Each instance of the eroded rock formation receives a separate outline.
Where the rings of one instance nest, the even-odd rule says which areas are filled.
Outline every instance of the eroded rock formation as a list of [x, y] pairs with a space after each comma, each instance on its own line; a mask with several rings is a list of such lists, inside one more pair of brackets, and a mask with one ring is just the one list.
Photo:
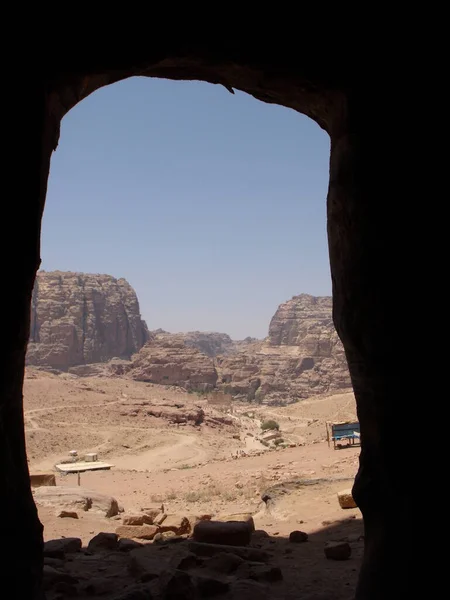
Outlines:
[[[209, 357], [232, 354], [238, 350], [243, 348], [254, 342], [258, 341], [256, 338], [248, 337], [243, 340], [232, 340], [228, 334], [217, 332], [212, 332], [190, 331], [192, 332], [174, 334], [178, 339], [182, 339], [185, 344], [190, 347], [196, 348]], [[153, 334], [166, 334], [170, 333], [160, 329], [150, 332]]]
[[27, 364], [44, 365], [64, 370], [71, 366], [106, 361], [114, 357], [128, 358], [142, 347], [148, 337], [148, 332], [145, 322], [141, 319], [138, 302], [135, 291], [125, 279], [117, 279], [108, 275], [102, 275], [55, 271], [55, 272], [38, 272], [32, 296], [30, 338], [27, 354]]
[[340, 353], [344, 350], [339, 340], [332, 321], [332, 297], [317, 297], [306, 294], [301, 294], [281, 304], [278, 308], [270, 323], [268, 341], [271, 346], [294, 346], [302, 349], [305, 354], [318, 357], [329, 357], [338, 346]]
[[288, 403], [313, 395], [350, 387], [350, 379], [344, 350], [336, 332], [332, 320], [332, 302], [330, 297], [318, 297], [302, 294], [280, 305], [270, 323], [268, 338], [264, 341], [250, 343], [233, 355], [217, 358], [216, 365], [219, 376], [219, 385], [228, 393], [269, 404]]
[[[172, 334], [159, 330], [150, 334], [150, 339], [129, 364], [123, 361], [112, 361], [106, 366], [78, 367], [72, 368], [71, 372], [81, 375], [95, 374], [112, 375], [125, 375], [137, 380], [168, 385], [179, 385], [189, 390], [210, 391], [215, 387], [238, 398], [270, 404], [286, 404], [313, 395], [351, 387], [344, 351], [333, 325], [331, 314], [331, 297], [318, 298], [304, 294], [293, 298], [279, 307], [270, 323], [268, 339], [260, 341], [248, 339], [241, 342], [234, 342], [225, 334], [192, 332], [187, 334]], [[223, 355], [215, 355], [219, 348], [225, 348]]]
[[121, 375], [125, 374], [136, 380], [160, 384], [181, 386], [188, 390], [208, 391], [214, 388], [217, 380], [217, 374], [214, 364], [213, 359], [196, 348], [188, 346], [185, 342], [183, 334], [158, 333], [151, 335], [149, 340], [143, 348], [133, 358], [129, 365], [120, 364], [118, 368], [112, 367], [113, 373]]
[[[214, 357], [223, 354], [227, 354], [234, 351], [235, 343], [228, 334], [216, 332], [207, 332], [193, 331], [191, 332], [175, 334], [181, 341], [181, 338], [186, 346], [196, 348], [209, 357]], [[159, 334], [167, 334], [169, 333], [160, 329], [150, 333]]]

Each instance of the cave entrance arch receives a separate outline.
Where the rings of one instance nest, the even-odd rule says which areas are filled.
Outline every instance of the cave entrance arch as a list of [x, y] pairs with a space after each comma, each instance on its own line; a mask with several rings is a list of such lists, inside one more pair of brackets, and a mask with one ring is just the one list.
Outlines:
[[[36, 88], [36, 108], [32, 117], [36, 132], [32, 149], [36, 195], [16, 202], [12, 210], [11, 220], [17, 233], [14, 245], [21, 250], [11, 274], [11, 290], [5, 307], [9, 317], [4, 337], [8, 352], [4, 363], [1, 426], [2, 481], [8, 518], [6, 537], [12, 540], [10, 556], [21, 555], [21, 597], [39, 598], [42, 566], [42, 533], [30, 489], [24, 440], [22, 389], [26, 347], [29, 331], [30, 301], [36, 272], [40, 264], [39, 237], [51, 155], [58, 142], [60, 120], [71, 108], [96, 89], [134, 75], [182, 80], [195, 79], [247, 92], [260, 100], [289, 107], [310, 117], [329, 133], [331, 139], [330, 180], [327, 200], [329, 249], [333, 289], [334, 322], [345, 348], [355, 393], [362, 436], [361, 465], [353, 492], [365, 519], [365, 555], [357, 592], [357, 599], [393, 598], [408, 578], [409, 556], [405, 551], [400, 557], [389, 541], [389, 533], [394, 527], [399, 538], [407, 538], [412, 523], [408, 490], [407, 474], [398, 469], [404, 458], [401, 450], [392, 455], [390, 430], [397, 428], [397, 445], [402, 448], [406, 435], [401, 433], [401, 398], [404, 394], [403, 383], [397, 375], [396, 337], [400, 331], [394, 328], [390, 310], [391, 297], [401, 293], [404, 282], [398, 274], [394, 257], [402, 256], [398, 234], [401, 222], [401, 211], [392, 211], [393, 197], [386, 184], [390, 173], [373, 178], [374, 148], [383, 147], [391, 122], [384, 122], [381, 93], [373, 89], [367, 76], [362, 78], [358, 67], [330, 49], [331, 61], [325, 62], [318, 56], [300, 60], [298, 47], [283, 45], [270, 51], [259, 43], [229, 43], [219, 39], [215, 43], [195, 44], [167, 41], [151, 51], [130, 55], [92, 52], [87, 60], [67, 62], [64, 68], [50, 61]], [[387, 497], [403, 510], [393, 513], [383, 500]]]

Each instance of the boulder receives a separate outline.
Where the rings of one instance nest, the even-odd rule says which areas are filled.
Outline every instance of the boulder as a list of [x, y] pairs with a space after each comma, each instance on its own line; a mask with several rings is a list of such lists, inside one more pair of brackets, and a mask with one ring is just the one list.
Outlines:
[[118, 549], [118, 537], [116, 533], [109, 533], [101, 532], [95, 536], [89, 541], [88, 546], [88, 550], [92, 552], [105, 551], [110, 551]]
[[86, 511], [91, 510], [102, 513], [105, 517], [111, 517], [118, 514], [118, 503], [113, 497], [80, 487], [50, 486], [52, 487], [39, 487], [33, 492], [36, 503], [42, 506], [61, 509], [77, 509]]
[[65, 554], [78, 552], [82, 548], [82, 543], [81, 538], [69, 537], [67, 538], [55, 539], [44, 542], [44, 556], [56, 558], [64, 558]]
[[209, 570], [217, 572], [224, 574], [229, 574], [235, 571], [240, 565], [244, 564], [244, 559], [237, 555], [230, 552], [220, 552], [213, 556], [206, 561], [205, 560], [204, 566]]
[[157, 525], [161, 525], [163, 523], [167, 516], [167, 514], [163, 513], [158, 513], [153, 519], [153, 524]]
[[233, 521], [229, 522], [213, 521], [201, 521], [194, 526], [193, 539], [198, 542], [217, 544], [239, 546], [245, 546], [250, 543], [252, 532], [247, 522], [241, 522]]
[[161, 503], [157, 503], [149, 505], [140, 508], [140, 511], [145, 513], [154, 517], [159, 514], [165, 512], [164, 505]]
[[123, 525], [128, 525], [141, 526], [145, 524], [153, 524], [153, 519], [146, 514], [142, 514], [138, 515], [123, 515], [122, 520]]
[[142, 507], [140, 515], [143, 517], [143, 524], [158, 524], [164, 520], [165, 516], [164, 509], [164, 505], [157, 505], [143, 508]]
[[258, 562], [268, 562], [271, 556], [268, 552], [259, 549], [248, 547], [231, 546], [218, 544], [202, 543], [201, 542], [189, 541], [188, 546], [189, 551], [200, 557], [212, 557], [222, 553], [231, 553], [238, 556], [244, 560]]
[[290, 532], [289, 539], [289, 541], [293, 543], [302, 543], [307, 541], [308, 539], [308, 534], [304, 532], [297, 530]]
[[152, 540], [156, 534], [159, 530], [158, 526], [152, 525], [133, 526], [131, 525], [121, 525], [116, 530], [116, 534], [121, 538], [132, 538], [139, 539]]
[[56, 558], [49, 556], [44, 556], [44, 565], [47, 565], [52, 567], [58, 569], [64, 568], [65, 563], [63, 558]]
[[76, 511], [72, 511], [62, 510], [60, 511], [58, 511], [56, 515], [59, 518], [68, 518], [79, 519], [78, 514]]
[[351, 489], [347, 489], [337, 493], [339, 504], [343, 509], [353, 508], [357, 508], [356, 502], [354, 500], [352, 495], [352, 491]]
[[134, 540], [126, 538], [121, 538], [118, 540], [118, 544], [117, 548], [119, 551], [128, 552], [134, 549], [139, 548], [143, 545], [142, 544]]
[[254, 598], [258, 600], [273, 600], [273, 594], [268, 591], [267, 585], [253, 580], [239, 579], [231, 584], [231, 595], [234, 600], [247, 600], [250, 598]]
[[215, 520], [225, 522], [243, 522], [247, 523], [252, 533], [255, 531], [255, 526], [252, 514], [250, 513], [238, 513], [232, 514], [222, 515], [215, 518]]
[[111, 598], [117, 586], [116, 581], [110, 577], [102, 577], [97, 576], [90, 579], [82, 586], [83, 591], [90, 596], [96, 595], [101, 596], [104, 598]]
[[180, 557], [176, 555], [170, 560], [170, 565], [177, 569], [182, 570], [188, 570], [196, 567], [203, 564], [203, 559], [199, 558], [194, 554], [189, 552]]
[[154, 542], [163, 542], [177, 537], [176, 533], [172, 531], [166, 531], [164, 532], [160, 532], [156, 533], [153, 539]]
[[351, 554], [351, 547], [348, 542], [328, 542], [325, 546], [324, 551], [327, 559], [338, 560], [346, 560], [350, 558]]
[[195, 584], [200, 597], [203, 598], [211, 598], [228, 592], [230, 586], [229, 582], [218, 579], [208, 575], [195, 576]]
[[134, 549], [129, 552], [129, 558], [128, 569], [131, 575], [141, 578], [144, 580], [149, 581], [160, 576], [166, 568], [167, 565], [164, 559], [162, 559], [160, 555], [155, 552], [155, 548], [150, 545], [142, 545], [140, 548]]
[[191, 529], [190, 523], [187, 517], [177, 515], [167, 514], [165, 519], [162, 522], [159, 527], [160, 532], [163, 533], [169, 531], [171, 531], [178, 535], [190, 533]]
[[242, 579], [249, 579], [261, 582], [276, 582], [283, 579], [282, 573], [280, 568], [276, 566], [271, 566], [263, 564], [251, 563], [244, 563], [236, 570], [236, 577]]
[[270, 535], [264, 530], [255, 530], [252, 535], [252, 539], [255, 540], [259, 541], [264, 540], [270, 538]]
[[55, 474], [51, 472], [44, 473], [30, 473], [30, 483], [32, 488], [35, 488], [43, 486], [56, 486]]
[[44, 564], [43, 569], [43, 581], [45, 587], [50, 587], [59, 582], [73, 583], [77, 583], [78, 580], [72, 576], [51, 566]]
[[196, 524], [201, 521], [207, 520], [211, 520], [212, 516], [213, 515], [207, 514], [204, 514], [200, 515], [186, 515], [187, 520], [188, 519], [190, 526], [190, 531], [192, 532]]
[[175, 570], [166, 571], [159, 577], [159, 585], [161, 597], [167, 600], [194, 600], [197, 596], [195, 587], [190, 576], [185, 571]]

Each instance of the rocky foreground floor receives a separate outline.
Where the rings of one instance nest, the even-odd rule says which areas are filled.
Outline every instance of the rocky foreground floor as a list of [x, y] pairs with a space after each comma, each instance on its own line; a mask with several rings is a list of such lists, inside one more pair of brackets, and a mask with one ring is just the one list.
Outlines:
[[[350, 599], [354, 588], [363, 546], [361, 521], [354, 519], [345, 519], [310, 536], [298, 530], [291, 532], [289, 537], [271, 536], [264, 530], [247, 531], [247, 541], [232, 531], [236, 523], [205, 522], [211, 529], [222, 528], [206, 542], [197, 542], [196, 538], [203, 539], [195, 529], [190, 534], [162, 533], [152, 541], [134, 540], [120, 537], [115, 533], [99, 533], [83, 548], [80, 538], [65, 538], [47, 541], [45, 545], [44, 581], [48, 600], [70, 598], [108, 598], [112, 600], [189, 599], [205, 598], [246, 599], [257, 596], [259, 600], [301, 598], [306, 599]], [[223, 530], [230, 525], [231, 534]], [[248, 523], [238, 522], [240, 526], [246, 527]], [[227, 544], [227, 540], [239, 545]]]

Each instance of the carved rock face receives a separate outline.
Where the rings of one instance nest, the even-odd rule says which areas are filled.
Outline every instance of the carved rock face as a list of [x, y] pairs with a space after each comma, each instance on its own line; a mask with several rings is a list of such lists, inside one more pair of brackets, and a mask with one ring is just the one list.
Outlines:
[[27, 364], [44, 365], [64, 370], [71, 366], [105, 361], [115, 357], [128, 358], [143, 346], [148, 337], [148, 332], [145, 322], [141, 320], [138, 301], [135, 292], [126, 280], [114, 278], [108, 275], [100, 275], [66, 272], [40, 272], [37, 276], [32, 299], [30, 338], [27, 355]]

